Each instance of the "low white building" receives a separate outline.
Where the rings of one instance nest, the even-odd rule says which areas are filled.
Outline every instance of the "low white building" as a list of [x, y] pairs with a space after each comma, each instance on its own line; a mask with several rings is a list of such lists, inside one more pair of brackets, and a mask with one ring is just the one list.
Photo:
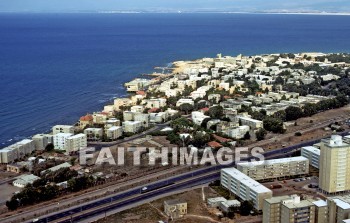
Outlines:
[[261, 161], [245, 162], [237, 163], [237, 169], [248, 176], [255, 180], [261, 180], [278, 178], [283, 177], [288, 177], [293, 176], [304, 175], [309, 173], [309, 160], [302, 156], [297, 157], [285, 158]]
[[74, 152], [78, 151], [83, 148], [86, 148], [87, 146], [87, 136], [84, 134], [78, 134], [67, 138], [65, 147], [66, 152]]
[[126, 121], [122, 123], [123, 129], [124, 132], [131, 133], [136, 133], [141, 130], [142, 126], [142, 123], [139, 121]]
[[108, 118], [108, 113], [100, 112], [96, 112], [98, 113], [93, 113], [93, 123], [98, 124], [104, 124]]
[[134, 105], [136, 106], [132, 106], [130, 109], [131, 112], [143, 112], [144, 110], [144, 106], [140, 105]]
[[243, 139], [246, 134], [246, 133], [250, 131], [250, 127], [246, 125], [241, 125], [243, 126], [239, 126], [227, 129], [225, 132], [226, 135], [232, 138], [237, 139]]
[[241, 206], [241, 203], [237, 200], [228, 200], [223, 202], [219, 205], [219, 209], [223, 212], [226, 213], [230, 211], [230, 208], [234, 207], [236, 208]]
[[264, 199], [272, 198], [272, 191], [267, 188], [261, 184], [234, 168], [226, 168], [221, 170], [221, 185], [237, 196], [241, 199], [245, 201], [253, 201], [254, 207], [258, 210], [262, 210], [263, 206]]
[[57, 125], [52, 128], [53, 135], [55, 135], [59, 133], [67, 133], [74, 134], [74, 127], [69, 125]]
[[134, 119], [132, 120], [141, 122], [143, 127], [147, 128], [149, 125], [149, 119], [150, 115], [149, 114], [139, 113], [135, 113], [134, 115]]
[[17, 178], [14, 182], [13, 180], [13, 185], [20, 188], [24, 188], [26, 185], [31, 184], [35, 181], [41, 178], [32, 174], [28, 175], [27, 173], [26, 175], [22, 175], [18, 177]]
[[16, 143], [4, 148], [0, 150], [0, 163], [4, 163], [5, 164], [14, 162], [17, 159], [21, 159], [30, 154], [35, 150], [35, 143], [33, 140], [25, 139]]
[[208, 100], [215, 103], [219, 103], [221, 99], [221, 95], [219, 94], [212, 94], [208, 95]]
[[318, 169], [319, 169], [320, 161], [320, 149], [317, 148], [313, 146], [306, 146], [301, 148], [301, 155], [309, 160], [309, 164], [314, 167]]
[[201, 125], [201, 123], [202, 123], [204, 119], [209, 118], [210, 118], [210, 117], [203, 114], [202, 112], [195, 111], [191, 113], [191, 117], [194, 124], [195, 123], [197, 125]]
[[246, 125], [250, 127], [252, 129], [256, 129], [263, 128], [263, 123], [262, 121], [250, 118], [248, 117], [240, 116], [238, 117], [240, 122], [241, 122], [241, 125]]
[[114, 100], [114, 110], [118, 111], [121, 110], [122, 107], [130, 106], [134, 104], [133, 103], [129, 98], [118, 98]]
[[115, 118], [111, 118], [107, 120], [104, 125], [105, 129], [107, 129], [114, 126], [120, 126], [121, 124], [120, 120], [119, 120]]
[[167, 100], [163, 98], [152, 98], [154, 99], [150, 99], [144, 100], [145, 106], [147, 108], [161, 108], [166, 106], [167, 105], [166, 102]]
[[193, 99], [179, 99], [176, 104], [176, 107], [179, 107], [183, 104], [189, 104], [193, 106], [194, 106], [194, 102]]
[[114, 105], [106, 105], [105, 107], [104, 105], [103, 113], [107, 113], [108, 115], [108, 117], [112, 117], [114, 114], [115, 110], [114, 109]]
[[117, 139], [122, 136], [123, 132], [123, 127], [119, 126], [113, 126], [106, 130], [106, 137], [109, 139], [113, 140]]
[[66, 143], [68, 138], [74, 135], [71, 133], [57, 133], [59, 134], [55, 134], [53, 137], [54, 144], [54, 148], [58, 150], [66, 150]]
[[53, 135], [47, 134], [37, 134], [32, 137], [33, 142], [34, 141], [36, 151], [37, 150], [44, 150], [48, 144], [54, 143], [53, 142]]
[[88, 128], [84, 130], [84, 134], [86, 135], [88, 140], [94, 140], [92, 141], [101, 140], [103, 136], [103, 129], [101, 128]]
[[151, 84], [152, 81], [148, 79], [145, 79], [137, 78], [129, 82], [125, 83], [125, 87], [126, 87], [128, 92], [136, 92], [142, 90]]
[[215, 208], [219, 207], [219, 206], [222, 202], [226, 202], [228, 200], [223, 197], [216, 197], [214, 198], [208, 198], [207, 201], [208, 207]]
[[168, 118], [168, 113], [166, 112], [161, 112], [157, 113], [150, 113], [150, 122], [153, 123], [164, 123]]

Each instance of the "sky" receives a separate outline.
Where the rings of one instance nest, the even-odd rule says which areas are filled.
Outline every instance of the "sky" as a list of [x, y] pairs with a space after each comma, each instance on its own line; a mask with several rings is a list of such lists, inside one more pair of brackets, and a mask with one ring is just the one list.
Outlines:
[[0, 0], [0, 11], [21, 12], [29, 12], [33, 11], [38, 12], [60, 12], [83, 11], [124, 11], [129, 10], [160, 11], [164, 10], [175, 11], [238, 11], [244, 12], [265, 11], [280, 11], [284, 10], [289, 11], [316, 11], [339, 12], [350, 12], [350, 0], [263, 0]]

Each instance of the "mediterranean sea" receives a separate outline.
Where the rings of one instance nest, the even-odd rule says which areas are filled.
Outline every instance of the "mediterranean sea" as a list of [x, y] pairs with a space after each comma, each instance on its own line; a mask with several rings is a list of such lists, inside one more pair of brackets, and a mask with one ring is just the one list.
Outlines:
[[225, 55], [236, 55], [241, 54], [250, 55], [270, 53], [296, 52], [350, 52], [350, 16], [314, 15], [230, 14], [72, 14], [16, 14], [2, 13], [0, 17], [0, 148], [37, 133], [49, 132], [51, 126], [58, 124], [73, 124], [81, 115], [102, 109], [104, 104], [110, 102], [116, 97], [121, 97], [127, 95], [122, 84], [142, 74], [153, 72], [154, 66], [166, 66], [171, 62], [178, 60], [190, 60], [205, 57], [214, 57], [218, 53]]

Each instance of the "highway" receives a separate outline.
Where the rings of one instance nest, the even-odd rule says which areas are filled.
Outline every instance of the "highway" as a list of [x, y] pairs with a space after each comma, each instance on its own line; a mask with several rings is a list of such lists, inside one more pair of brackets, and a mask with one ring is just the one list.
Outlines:
[[[107, 198], [102, 198], [87, 204], [64, 210], [54, 213], [50, 215], [41, 217], [38, 222], [71, 222], [72, 219], [75, 222], [88, 219], [92, 217], [108, 211], [117, 209], [130, 204], [135, 203], [173, 191], [185, 188], [189, 188], [198, 185], [206, 184], [219, 179], [220, 173], [220, 169], [235, 166], [235, 162], [228, 165], [221, 165], [205, 167], [201, 169], [177, 176], [146, 185], [148, 191], [144, 193], [141, 192], [142, 187], [138, 187], [112, 196]], [[295, 151], [301, 147], [310, 146], [320, 141], [319, 139], [310, 141], [288, 147], [263, 153], [266, 159], [272, 158], [283, 157], [290, 153]], [[349, 134], [349, 132], [340, 133], [338, 134], [343, 136]], [[245, 159], [248, 160], [252, 158], [250, 157]]]

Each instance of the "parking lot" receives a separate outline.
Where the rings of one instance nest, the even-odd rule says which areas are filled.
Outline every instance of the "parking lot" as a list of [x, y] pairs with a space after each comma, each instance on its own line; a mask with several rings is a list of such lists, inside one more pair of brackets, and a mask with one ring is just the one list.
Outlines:
[[312, 177], [304, 177], [286, 180], [276, 180], [272, 182], [265, 183], [261, 183], [265, 186], [273, 191], [273, 195], [276, 196], [288, 195], [295, 194], [305, 195], [313, 197], [323, 197], [317, 193], [318, 189], [318, 177], [314, 176], [310, 176]]

